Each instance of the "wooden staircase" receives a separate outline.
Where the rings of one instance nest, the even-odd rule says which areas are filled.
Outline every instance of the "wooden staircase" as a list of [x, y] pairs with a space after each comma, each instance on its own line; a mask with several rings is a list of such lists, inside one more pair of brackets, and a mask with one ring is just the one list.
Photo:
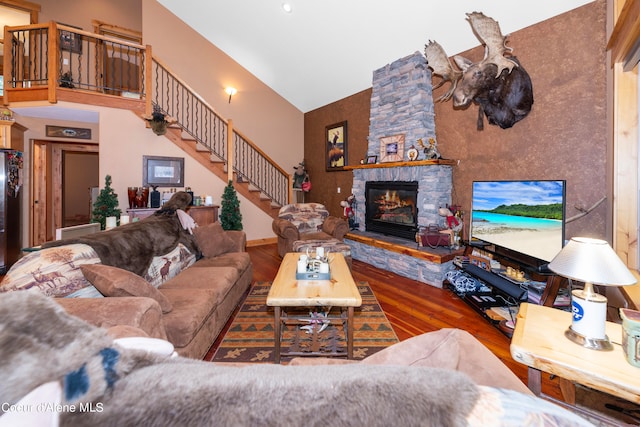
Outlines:
[[[187, 134], [184, 134], [180, 126], [171, 125], [164, 136], [170, 140], [181, 149], [223, 181], [228, 181], [228, 176], [227, 163], [211, 153], [209, 149], [196, 141]], [[234, 187], [238, 193], [244, 196], [263, 211], [272, 217], [277, 218], [281, 205], [273, 202], [272, 199], [264, 195], [262, 191], [241, 178], [238, 180], [238, 174], [233, 172], [233, 181]]]
[[[226, 183], [232, 181], [236, 191], [273, 218], [277, 216], [279, 208], [293, 200], [292, 176], [281, 167], [246, 136], [233, 128], [232, 120], [223, 118], [201, 97], [164, 64], [152, 55], [152, 47], [140, 45], [81, 30], [53, 22], [4, 28], [4, 39], [0, 42], [5, 50], [3, 73], [5, 85], [2, 104], [7, 105], [16, 102], [47, 101], [53, 104], [60, 100], [97, 105], [108, 105], [133, 111], [142, 120], [141, 109], [148, 118], [154, 111], [176, 119], [164, 135], [201, 164]], [[88, 58], [102, 58], [117, 57], [125, 60], [127, 66], [117, 74], [118, 78], [113, 81], [103, 78], [107, 71], [116, 72], [106, 64], [92, 64]], [[81, 49], [77, 52], [60, 45], [61, 33], [81, 41]], [[125, 92], [136, 96], [132, 97], [114, 96]]]

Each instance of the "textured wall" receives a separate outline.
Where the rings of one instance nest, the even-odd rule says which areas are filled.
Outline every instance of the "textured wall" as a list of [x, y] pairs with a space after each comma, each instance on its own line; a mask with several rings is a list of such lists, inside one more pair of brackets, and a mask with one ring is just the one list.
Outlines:
[[431, 71], [427, 66], [425, 56], [418, 51], [414, 54], [398, 60], [379, 69], [374, 71], [373, 76], [370, 115], [370, 121], [367, 156], [372, 155], [378, 155], [378, 161], [382, 160], [381, 138], [400, 134], [404, 135], [404, 160], [408, 160], [407, 151], [421, 137], [426, 144], [430, 137], [435, 137], [435, 126], [431, 79]]
[[[495, 126], [485, 125], [485, 131], [476, 131], [477, 106], [464, 111], [454, 110], [450, 102], [435, 104], [436, 137], [439, 149], [444, 158], [460, 160], [460, 165], [453, 167], [453, 202], [469, 210], [471, 201], [471, 183], [475, 180], [516, 179], [567, 179], [567, 215], [571, 217], [580, 213], [578, 209], [589, 208], [607, 194], [606, 179], [607, 162], [606, 141], [606, 38], [605, 27], [606, 5], [604, 0], [597, 1], [511, 34], [508, 43], [532, 78], [535, 101], [530, 115], [510, 129], [503, 130]], [[306, 200], [325, 203], [333, 214], [342, 214], [339, 202], [347, 196], [352, 184], [352, 171], [324, 172], [324, 126], [344, 120], [348, 120], [348, 163], [353, 166], [366, 156], [371, 88], [344, 99], [305, 114], [305, 156], [314, 186]], [[567, 225], [567, 236], [586, 235], [605, 237], [607, 217], [606, 202], [587, 215]], [[461, 54], [473, 60], [481, 59], [484, 50], [479, 47]], [[434, 90], [434, 98], [438, 97], [446, 87]], [[336, 194], [339, 185], [343, 193]]]

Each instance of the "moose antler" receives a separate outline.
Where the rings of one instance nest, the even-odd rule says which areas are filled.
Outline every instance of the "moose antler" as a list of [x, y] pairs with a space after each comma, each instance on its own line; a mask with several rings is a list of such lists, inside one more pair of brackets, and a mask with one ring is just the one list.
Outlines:
[[440, 44], [434, 41], [430, 40], [425, 46], [425, 54], [428, 66], [432, 69], [434, 74], [441, 76], [442, 80], [432, 89], [436, 89], [443, 85], [445, 82], [449, 81], [451, 85], [448, 91], [437, 99], [436, 102], [446, 101], [450, 99], [457, 86], [458, 82], [462, 76], [462, 72], [454, 68], [449, 59], [446, 53]]
[[511, 72], [513, 68], [519, 66], [516, 62], [504, 56], [505, 52], [511, 53], [513, 49], [506, 46], [506, 41], [507, 37], [502, 35], [498, 22], [491, 18], [486, 16], [481, 12], [474, 12], [466, 14], [473, 31], [478, 38], [485, 46], [485, 56], [481, 63], [491, 63], [497, 66], [496, 78], [501, 74], [502, 70], [507, 69]]

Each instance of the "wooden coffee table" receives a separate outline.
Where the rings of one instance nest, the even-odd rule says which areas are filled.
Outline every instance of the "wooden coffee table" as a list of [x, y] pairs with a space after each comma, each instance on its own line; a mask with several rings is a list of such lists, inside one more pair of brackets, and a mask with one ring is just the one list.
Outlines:
[[[274, 307], [275, 320], [274, 325], [275, 351], [275, 362], [280, 363], [281, 355], [292, 356], [345, 356], [349, 359], [353, 359], [353, 324], [354, 308], [362, 305], [362, 299], [343, 255], [339, 253], [330, 253], [330, 280], [296, 280], [296, 273], [297, 262], [302, 253], [286, 253], [267, 297], [267, 305]], [[342, 324], [344, 328], [347, 347], [346, 351], [321, 351], [318, 336], [321, 324], [315, 324], [311, 331], [312, 335], [312, 351], [300, 351], [293, 346], [291, 351], [285, 353], [281, 352], [283, 325], [296, 325], [296, 333], [301, 333], [299, 326], [308, 325], [300, 316], [288, 316], [283, 307], [319, 307], [317, 306], [346, 308], [346, 318], [342, 309], [339, 316], [328, 314], [325, 320], [333, 324]]]

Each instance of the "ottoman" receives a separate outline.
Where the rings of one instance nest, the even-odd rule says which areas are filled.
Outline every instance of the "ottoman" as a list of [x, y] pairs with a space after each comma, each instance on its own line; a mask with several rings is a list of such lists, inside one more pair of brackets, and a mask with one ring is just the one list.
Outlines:
[[333, 238], [334, 239], [318, 240], [298, 240], [293, 242], [292, 248], [293, 252], [301, 252], [314, 251], [318, 247], [322, 247], [330, 253], [342, 253], [350, 270], [352, 266], [351, 250], [349, 245], [340, 240]]

